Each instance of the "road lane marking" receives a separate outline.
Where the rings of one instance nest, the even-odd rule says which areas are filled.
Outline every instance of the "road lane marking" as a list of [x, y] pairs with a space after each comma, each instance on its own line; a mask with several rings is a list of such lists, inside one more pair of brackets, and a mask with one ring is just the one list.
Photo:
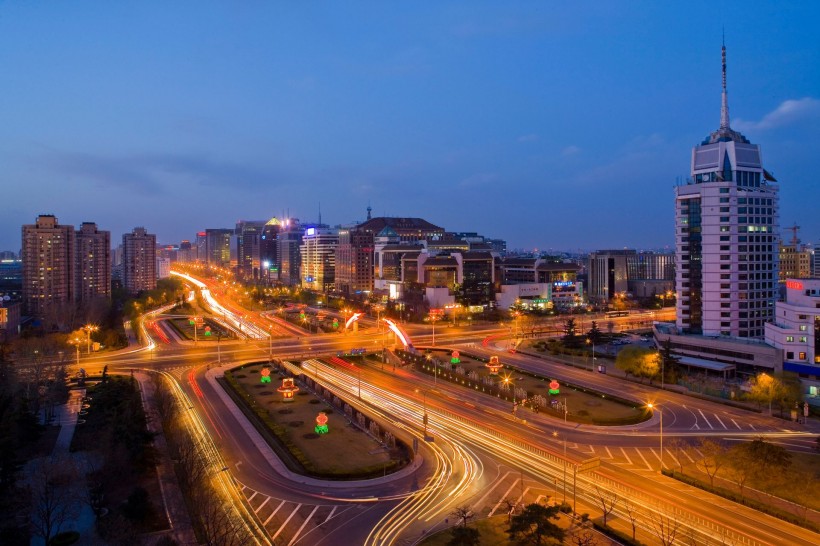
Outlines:
[[288, 546], [292, 546], [297, 540], [304, 528], [311, 519], [315, 513], [319, 509], [319, 505], [316, 505], [313, 510], [304, 521], [300, 528], [297, 531], [291, 540], [288, 544]]
[[518, 485], [519, 479], [516, 479], [513, 483], [496, 504], [493, 508], [488, 515], [488, 517], [491, 517], [502, 503], [506, 499], [507, 499], [510, 492]]
[[710, 429], [714, 429], [714, 428], [706, 417], [702, 410], [698, 409], [698, 411], [703, 418], [706, 423], [710, 428]]
[[722, 421], [717, 414], [714, 414], [715, 417], [720, 424], [724, 429], [726, 429], [728, 428]]
[[282, 524], [277, 531], [271, 538], [271, 539], [275, 544], [275, 540], [287, 526], [289, 522], [302, 506], [300, 502], [294, 509], [288, 517]]
[[613, 456], [608, 446], [604, 446], [606, 451], [607, 451], [608, 457], [609, 459], [613, 459]]
[[265, 521], [263, 524], [263, 527], [267, 526], [267, 525], [274, 516], [285, 503], [285, 500], [282, 500], [280, 504], [269, 516]]
[[266, 497], [266, 499], [262, 502], [258, 508], [254, 510], [254, 513], [258, 514], [261, 509], [266, 505], [271, 498], [272, 497]]
[[645, 457], [644, 457], [642, 453], [638, 448], [634, 448], [637, 452], [646, 465], [648, 470], [652, 470], [652, 468], [649, 464]]
[[529, 491], [530, 489], [530, 487], [528, 487], [524, 489], [524, 491], [521, 496], [516, 503], [524, 505], [524, 499]]
[[333, 506], [331, 511], [324, 521], [321, 523], [323, 524], [328, 522], [333, 516], [336, 510], [337, 510], [337, 506]]
[[754, 425], [750, 423], [750, 425], [749, 425], [751, 429], [756, 431], [756, 429]]
[[620, 449], [627, 460], [628, 465], [632, 465], [632, 462], [630, 458], [622, 446]]
[[488, 496], [492, 493], [497, 486], [503, 482], [510, 473], [509, 470], [504, 476], [496, 481], [496, 482], [487, 492], [476, 504], [476, 506], [482, 506], [486, 500]]
[[254, 491], [254, 493], [247, 499], [249, 504], [258, 493], [258, 491]]
[[740, 425], [733, 419], [731, 419], [735, 426], [740, 430], [742, 430]]

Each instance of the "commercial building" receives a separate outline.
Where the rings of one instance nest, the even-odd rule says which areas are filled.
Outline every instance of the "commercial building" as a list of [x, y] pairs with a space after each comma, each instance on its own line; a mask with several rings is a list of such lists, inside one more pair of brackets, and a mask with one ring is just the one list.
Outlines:
[[636, 250], [600, 250], [590, 254], [587, 268], [588, 274], [588, 295], [590, 302], [605, 305], [619, 294], [626, 295], [628, 291], [628, 275], [627, 258], [637, 254]]
[[23, 274], [23, 267], [22, 260], [12, 255], [10, 257], [0, 258], [0, 299], [7, 301], [22, 301]]
[[803, 279], [812, 277], [812, 263], [814, 254], [812, 250], [800, 244], [794, 240], [791, 244], [780, 243], [778, 248], [779, 264], [778, 280], [781, 284], [786, 282], [787, 279]]
[[305, 288], [321, 292], [333, 291], [335, 287], [335, 256], [339, 238], [338, 230], [321, 225], [309, 226], [304, 230], [300, 247], [301, 261], [301, 285]]
[[128, 292], [135, 294], [145, 290], [151, 290], [156, 288], [157, 275], [156, 270], [156, 236], [148, 233], [144, 227], [136, 227], [131, 233], [122, 235], [123, 259], [122, 265], [123, 279], [123, 286]]
[[39, 215], [34, 224], [22, 226], [23, 295], [24, 313], [45, 320], [51, 325], [58, 324], [61, 312], [72, 309], [76, 301], [75, 234], [73, 226], [60, 224], [54, 215]]
[[730, 127], [726, 81], [725, 46], [723, 53], [723, 88], [720, 127], [692, 150], [691, 179], [675, 188], [677, 327], [683, 333], [763, 339], [764, 325], [773, 318], [778, 272], [778, 185], [773, 176], [763, 169], [760, 147]]
[[299, 286], [301, 282], [300, 274], [301, 270], [301, 246], [304, 229], [300, 224], [298, 219], [286, 219], [276, 235], [277, 258], [279, 261], [279, 282], [287, 286]]
[[261, 257], [260, 244], [262, 240], [262, 231], [267, 223], [264, 221], [241, 221], [236, 224], [237, 248], [237, 276], [249, 281], [259, 280], [261, 273]]
[[179, 262], [188, 263], [195, 262], [197, 258], [196, 249], [189, 240], [182, 240], [179, 246], [179, 249], [177, 254], [177, 258]]
[[372, 292], [374, 287], [374, 253], [375, 235], [371, 230], [357, 226], [343, 228], [339, 230], [339, 241], [336, 250], [336, 265], [335, 280], [336, 290], [340, 292], [346, 297], [350, 297]]
[[269, 283], [278, 282], [281, 278], [282, 259], [280, 253], [280, 248], [278, 237], [284, 226], [282, 222], [274, 216], [263, 227], [260, 236], [259, 246], [260, 258], [260, 278]]
[[820, 279], [789, 279], [785, 280], [786, 296], [785, 301], [776, 302], [774, 321], [765, 325], [765, 338], [767, 343], [780, 350], [783, 370], [798, 374], [804, 389], [803, 396], [810, 404], [820, 406]]
[[224, 268], [229, 268], [231, 264], [231, 240], [235, 230], [218, 228], [220, 229], [205, 229], [205, 259], [206, 263], [212, 266]]

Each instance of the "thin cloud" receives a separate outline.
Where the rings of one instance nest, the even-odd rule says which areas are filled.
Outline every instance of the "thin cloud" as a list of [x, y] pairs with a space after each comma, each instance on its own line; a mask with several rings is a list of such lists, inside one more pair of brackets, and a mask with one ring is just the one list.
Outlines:
[[532, 142], [539, 140], [539, 135], [535, 134], [526, 134], [528, 135], [523, 135], [519, 137], [518, 137], [517, 141], [521, 143]]
[[765, 115], [758, 121], [750, 121], [739, 119], [733, 123], [736, 129], [744, 131], [762, 131], [790, 125], [808, 119], [812, 119], [820, 115], [820, 101], [811, 97], [807, 97], [800, 99], [789, 99], [784, 101], [774, 110]]

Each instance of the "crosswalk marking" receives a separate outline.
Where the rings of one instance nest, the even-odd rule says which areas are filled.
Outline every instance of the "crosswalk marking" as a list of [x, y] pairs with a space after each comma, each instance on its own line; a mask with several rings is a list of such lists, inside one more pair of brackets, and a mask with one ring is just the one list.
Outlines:
[[613, 459], [613, 456], [608, 446], [604, 446], [606, 451], [607, 451], [608, 457], [609, 459]]
[[252, 495], [247, 499], [249, 504], [252, 501], [258, 493], [258, 491], [254, 491]]
[[622, 452], [628, 463], [629, 465], [630, 463], [631, 466], [632, 462], [630, 458], [626, 452], [623, 447], [619, 447]]
[[284, 504], [285, 504], [285, 500], [282, 500], [280, 504], [269, 516], [265, 521], [262, 526], [266, 526]]
[[284, 521], [275, 534], [271, 537], [272, 541], [276, 541], [275, 540], [287, 526], [289, 522], [302, 506], [300, 502], [294, 509], [285, 521]]
[[647, 469], [652, 470], [652, 468], [651, 466], [643, 455], [641, 451], [639, 449], [635, 448], [638, 454], [643, 460], [647, 467]]
[[509, 493], [514, 489], [520, 480], [516, 479], [513, 483], [500, 499], [495, 505], [492, 509], [488, 515], [490, 518], [500, 506], [504, 499], [508, 498]]
[[272, 497], [266, 497], [266, 498], [254, 512], [258, 514], [261, 509], [266, 505], [271, 498]]
[[703, 418], [706, 423], [710, 428], [710, 429], [714, 429], [714, 428], [705, 415], [702, 411], [703, 410], [698, 409], [698, 411]]
[[315, 513], [319, 508], [319, 505], [316, 505], [313, 510], [304, 521], [303, 523], [296, 532], [291, 540], [288, 544], [288, 546], [292, 546], [297, 540], [303, 530], [307, 524], [312, 518]]
[[501, 479], [496, 481], [496, 482], [487, 492], [477, 503], [478, 507], [479, 506], [483, 505], [489, 495], [493, 492], [495, 488], [503, 482], [510, 473], [509, 470]]

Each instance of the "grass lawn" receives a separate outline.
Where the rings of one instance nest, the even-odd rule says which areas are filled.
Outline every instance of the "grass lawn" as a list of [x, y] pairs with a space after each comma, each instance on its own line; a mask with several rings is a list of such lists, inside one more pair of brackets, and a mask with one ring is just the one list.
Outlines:
[[[265, 409], [272, 420], [285, 429], [287, 438], [311, 462], [318, 473], [350, 475], [371, 474], [378, 470], [391, 469], [399, 459], [395, 454], [388, 451], [357, 427], [350, 424], [346, 416], [303, 387], [291, 402], [285, 402], [281, 393], [276, 390], [281, 384], [281, 376], [272, 373], [273, 382], [266, 384], [261, 383], [260, 364], [229, 371], [239, 386], [252, 396], [257, 405]], [[317, 435], [314, 431], [318, 412], [326, 412], [328, 419], [328, 434]]]
[[[642, 407], [629, 405], [594, 392], [560, 385], [559, 394], [553, 396], [549, 392], [550, 377], [539, 377], [505, 367], [496, 378], [496, 384], [500, 385], [506, 377], [516, 389], [526, 389], [528, 398], [539, 395], [547, 399], [548, 403], [554, 401], [558, 404], [543, 411], [563, 418], [563, 410], [560, 404], [566, 403], [568, 411], [567, 420], [587, 424], [614, 424], [621, 425], [640, 422], [649, 417]], [[446, 363], [439, 368], [439, 377], [455, 381], [466, 386], [472, 383], [474, 389], [494, 395], [481, 381], [485, 377], [490, 376], [485, 363], [466, 356], [462, 354], [458, 365], [464, 368], [467, 375], [472, 371], [478, 373], [479, 381], [471, 381], [465, 376], [458, 375], [451, 371], [448, 352]], [[513, 390], [501, 391], [500, 397], [512, 402]], [[525, 416], [530, 409], [519, 410], [519, 416]], [[440, 351], [433, 354], [440, 360], [444, 358]], [[504, 363], [502, 355], [499, 360]]]
[[[480, 536], [480, 544], [490, 546], [509, 544], [509, 536], [506, 532], [508, 524], [506, 515], [497, 515], [493, 517], [472, 521], [469, 526], [478, 529]], [[446, 546], [451, 538], [451, 532], [449, 528], [428, 537], [418, 544], [420, 546]]]

